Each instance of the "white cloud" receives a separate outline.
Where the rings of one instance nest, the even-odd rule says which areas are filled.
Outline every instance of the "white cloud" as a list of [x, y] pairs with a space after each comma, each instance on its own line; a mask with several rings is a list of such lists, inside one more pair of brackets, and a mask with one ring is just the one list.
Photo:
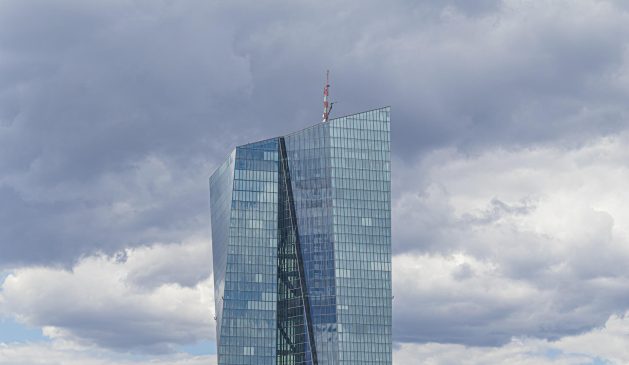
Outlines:
[[401, 253], [394, 257], [394, 288], [396, 292], [395, 308], [398, 340], [449, 342], [468, 344], [500, 344], [515, 336], [530, 336], [554, 339], [584, 331], [603, 324], [610, 315], [626, 311], [629, 298], [629, 230], [623, 222], [629, 221], [629, 193], [625, 187], [629, 177], [627, 142], [629, 134], [591, 140], [588, 144], [571, 148], [545, 147], [507, 150], [495, 149], [474, 155], [466, 155], [450, 150], [436, 151], [414, 166], [397, 164], [399, 193], [394, 203], [394, 250]]
[[140, 287], [151, 288], [170, 283], [176, 283], [182, 286], [193, 287], [208, 276], [211, 271], [211, 241], [201, 238], [195, 238], [180, 244], [171, 244], [167, 245], [161, 244], [145, 247], [127, 249], [117, 256], [119, 262], [123, 260], [127, 275], [126, 280]]
[[0, 292], [0, 305], [3, 311], [13, 316], [20, 322], [33, 326], [42, 327], [45, 335], [53, 339], [67, 340], [84, 344], [94, 344], [123, 351], [131, 350], [164, 352], [173, 350], [178, 344], [187, 344], [214, 337], [212, 278], [209, 274], [210, 260], [208, 249], [210, 242], [203, 240], [195, 240], [181, 244], [159, 244], [130, 249], [115, 256], [96, 255], [83, 258], [71, 270], [37, 267], [28, 267], [15, 270], [5, 279]]
[[606, 323], [604, 327], [598, 328], [581, 335], [565, 337], [555, 343], [548, 344], [565, 352], [586, 354], [592, 357], [598, 357], [609, 360], [612, 364], [625, 364], [629, 363], [629, 346], [627, 346], [627, 337], [629, 334], [629, 312], [623, 316], [613, 315]]

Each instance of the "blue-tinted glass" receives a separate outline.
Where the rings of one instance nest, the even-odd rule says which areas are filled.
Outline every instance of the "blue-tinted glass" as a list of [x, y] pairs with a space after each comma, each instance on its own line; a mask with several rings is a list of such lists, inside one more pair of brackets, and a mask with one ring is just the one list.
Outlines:
[[333, 194], [329, 163], [330, 159], [330, 123], [322, 123], [285, 137], [286, 141], [287, 155], [298, 226], [299, 237], [305, 275], [314, 345], [318, 364], [338, 364], [338, 348], [335, 271], [334, 259], [333, 220], [332, 200]]
[[389, 108], [383, 108], [321, 123], [290, 135], [238, 147], [228, 160], [215, 172], [210, 181], [219, 364], [391, 364], [391, 265]]

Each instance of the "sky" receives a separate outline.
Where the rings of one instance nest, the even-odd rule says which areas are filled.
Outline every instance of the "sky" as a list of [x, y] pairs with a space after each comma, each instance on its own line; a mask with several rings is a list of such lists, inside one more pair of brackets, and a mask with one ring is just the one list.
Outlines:
[[0, 365], [143, 365], [148, 364], [207, 365], [216, 363], [209, 214], [208, 177], [236, 145], [285, 134], [321, 121], [325, 69], [331, 70], [333, 117], [391, 105], [394, 330], [394, 365], [507, 364], [629, 364], [629, 148], [629, 4], [620, 0], [490, 0], [394, 1], [356, 0], [324, 1], [98, 0], [0, 0]]

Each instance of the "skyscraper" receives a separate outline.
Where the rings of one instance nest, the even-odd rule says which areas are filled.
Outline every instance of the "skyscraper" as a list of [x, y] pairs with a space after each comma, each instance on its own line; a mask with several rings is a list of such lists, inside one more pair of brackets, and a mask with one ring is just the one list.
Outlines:
[[276, 365], [336, 365], [391, 364], [391, 244], [390, 181], [390, 109], [386, 107], [323, 122], [294, 133], [237, 147], [210, 178], [210, 189], [218, 360], [219, 364]]

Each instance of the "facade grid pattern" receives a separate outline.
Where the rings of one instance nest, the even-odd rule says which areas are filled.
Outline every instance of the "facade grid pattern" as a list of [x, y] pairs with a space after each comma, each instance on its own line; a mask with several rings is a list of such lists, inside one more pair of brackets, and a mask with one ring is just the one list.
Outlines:
[[289, 135], [238, 147], [225, 164], [216, 171], [210, 182], [217, 330], [219, 364], [276, 365], [352, 365], [356, 364], [391, 365], [391, 241], [390, 174], [390, 111], [388, 107], [331, 120]]
[[286, 137], [287, 158], [291, 175], [292, 189], [303, 256], [303, 264], [307, 285], [312, 324], [313, 336], [319, 364], [338, 364], [338, 347], [336, 303], [332, 206], [332, 186], [329, 162], [330, 152], [329, 123], [322, 123]]
[[268, 140], [236, 148], [230, 215], [225, 280], [223, 297], [219, 298], [222, 305], [222, 312], [220, 327], [218, 354], [221, 362], [227, 364], [260, 365], [275, 365], [276, 349], [275, 330], [276, 326], [277, 276], [277, 221], [278, 145], [276, 140]]
[[336, 291], [338, 314], [339, 350], [340, 364], [391, 364], [391, 269], [390, 182], [390, 135], [388, 110], [378, 110], [334, 120], [330, 123], [331, 147], [331, 171], [333, 186], [333, 218], [336, 272]]

